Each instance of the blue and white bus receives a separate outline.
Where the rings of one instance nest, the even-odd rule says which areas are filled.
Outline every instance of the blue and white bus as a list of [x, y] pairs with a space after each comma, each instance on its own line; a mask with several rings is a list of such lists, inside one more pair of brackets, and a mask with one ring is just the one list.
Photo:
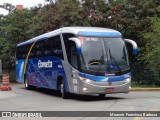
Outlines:
[[133, 48], [133, 53], [137, 54], [138, 50], [137, 45], [134, 41], [127, 39], [123, 39], [122, 34], [118, 31], [106, 28], [92, 27], [65, 27], [39, 36], [21, 43], [17, 45], [16, 58], [16, 80], [20, 83], [24, 83], [26, 88], [26, 89], [30, 89], [34, 86], [39, 87], [57, 90], [61, 92], [63, 98], [68, 98], [68, 93], [83, 94], [97, 94], [101, 97], [103, 97], [107, 94], [116, 93], [128, 93], [130, 89], [131, 81], [131, 73], [129, 64], [128, 55], [125, 42], [132, 44]]

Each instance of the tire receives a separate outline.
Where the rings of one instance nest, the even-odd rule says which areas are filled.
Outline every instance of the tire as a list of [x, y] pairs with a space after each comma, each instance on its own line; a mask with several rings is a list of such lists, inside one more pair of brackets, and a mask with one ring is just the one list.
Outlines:
[[65, 85], [63, 79], [60, 85], [60, 87], [61, 95], [63, 99], [67, 99], [68, 98], [68, 94], [65, 89]]
[[29, 84], [27, 77], [25, 77], [25, 88], [28, 90], [30, 90], [34, 88], [30, 85]]
[[101, 98], [104, 98], [106, 94], [99, 94], [100, 99]]

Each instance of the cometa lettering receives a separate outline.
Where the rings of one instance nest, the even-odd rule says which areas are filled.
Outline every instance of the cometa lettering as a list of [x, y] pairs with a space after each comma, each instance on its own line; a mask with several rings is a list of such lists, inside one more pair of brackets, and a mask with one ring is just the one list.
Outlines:
[[47, 62], [42, 62], [40, 59], [38, 62], [38, 67], [41, 68], [52, 68], [52, 61], [48, 60]]

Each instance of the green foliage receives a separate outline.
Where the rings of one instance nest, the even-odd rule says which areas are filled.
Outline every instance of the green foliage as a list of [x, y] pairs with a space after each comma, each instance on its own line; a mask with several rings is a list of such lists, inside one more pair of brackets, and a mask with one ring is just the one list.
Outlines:
[[7, 63], [8, 69], [12, 69], [14, 67], [15, 59], [14, 55], [15, 57], [16, 46], [17, 44], [30, 38], [31, 38], [32, 34], [30, 31], [31, 27], [30, 26], [32, 23], [31, 19], [33, 15], [31, 14], [29, 10], [25, 10], [21, 11], [16, 11], [9, 13], [9, 15], [3, 17], [0, 21], [0, 35], [1, 33], [0, 43], [1, 49], [0, 54], [1, 52], [0, 58], [3, 58], [3, 61], [7, 61]]
[[5, 3], [2, 5], [0, 5], [0, 8], [2, 8], [8, 11], [9, 12], [11, 12], [15, 10], [15, 6], [9, 3]]
[[142, 57], [144, 60], [146, 64], [146, 67], [151, 70], [151, 74], [154, 74], [156, 78], [156, 80], [160, 82], [160, 18], [158, 17], [153, 17], [152, 19], [151, 17], [152, 31], [151, 31], [147, 33], [143, 34], [145, 41], [146, 39], [145, 52], [143, 57]]
[[43, 33], [54, 30], [55, 29], [66, 26], [87, 26], [89, 25], [86, 19], [85, 18], [84, 11], [80, 5], [80, 2], [77, 0], [58, 0], [57, 2], [53, 4], [53, 3], [47, 6], [43, 6], [45, 7], [37, 14], [38, 18], [40, 18], [42, 22], [41, 28], [42, 32], [40, 33]]

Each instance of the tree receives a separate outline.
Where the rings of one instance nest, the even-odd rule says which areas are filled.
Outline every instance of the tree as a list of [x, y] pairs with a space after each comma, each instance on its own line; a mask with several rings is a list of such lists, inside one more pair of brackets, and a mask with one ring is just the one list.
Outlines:
[[152, 72], [149, 74], [153, 74], [155, 79], [156, 80], [154, 84], [156, 84], [158, 81], [158, 85], [160, 85], [160, 60], [159, 62], [160, 58], [160, 18], [158, 17], [155, 17], [151, 18], [152, 29], [153, 30], [147, 33], [143, 34], [145, 41], [146, 39], [145, 52], [143, 56], [144, 61], [145, 59], [146, 68], [147, 68]]
[[2, 8], [8, 11], [9, 13], [14, 11], [16, 7], [13, 5], [9, 3], [5, 3], [2, 5], [0, 5], [0, 8]]
[[15, 66], [15, 62], [14, 55], [15, 57], [16, 46], [17, 44], [26, 40], [30, 38], [31, 38], [32, 33], [30, 31], [31, 27], [30, 26], [32, 23], [32, 17], [33, 17], [30, 11], [23, 9], [25, 10], [19, 11], [14, 11], [13, 13], [9, 13], [8, 15], [3, 17], [0, 22], [0, 32], [1, 36], [0, 41], [1, 51], [1, 55], [0, 57], [4, 59], [4, 60], [8, 62], [7, 64], [8, 68], [13, 69], [14, 64]]
[[84, 11], [82, 7], [80, 6], [80, 2], [77, 0], [59, 0], [53, 4], [45, 6], [44, 7], [38, 14], [37, 16], [41, 22], [42, 20], [41, 28], [42, 32], [40, 33], [43, 33], [54, 30], [55, 29], [66, 26], [89, 26], [88, 22], [85, 17], [84, 15]]

